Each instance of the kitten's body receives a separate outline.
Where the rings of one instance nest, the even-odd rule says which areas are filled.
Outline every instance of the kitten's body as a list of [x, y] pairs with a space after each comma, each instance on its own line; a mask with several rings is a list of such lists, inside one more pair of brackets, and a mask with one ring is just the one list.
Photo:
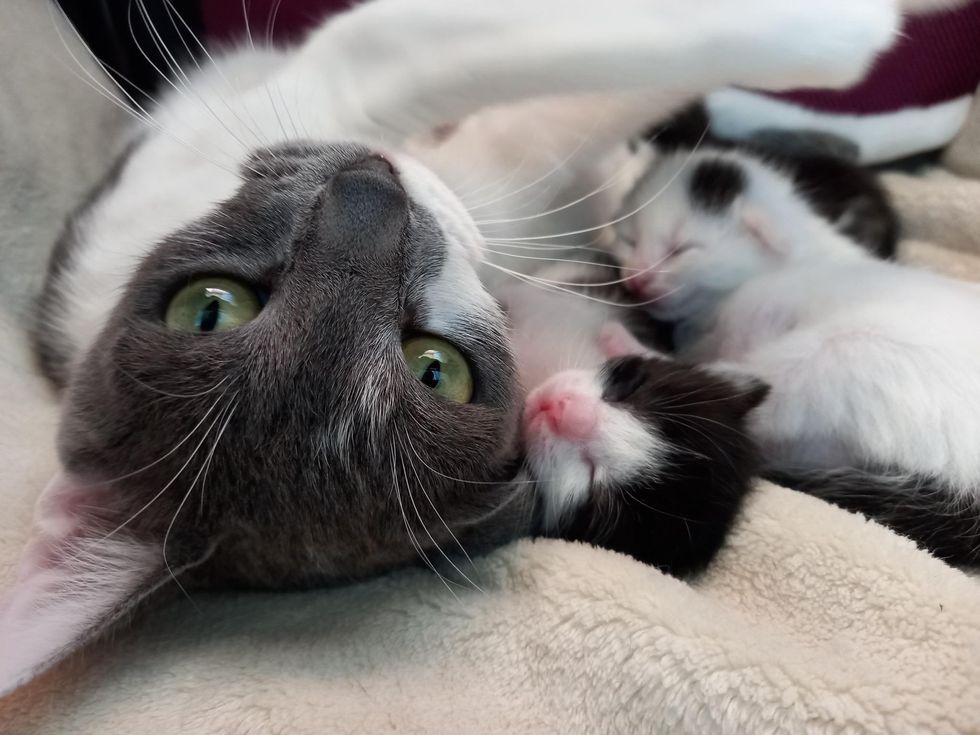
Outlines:
[[512, 283], [495, 291], [507, 312], [518, 377], [527, 393], [523, 421], [528, 478], [536, 481], [544, 532], [564, 538], [584, 540], [624, 552], [676, 575], [700, 571], [711, 561], [735, 519], [760, 465], [746, 426], [748, 413], [768, 392], [763, 383], [676, 362], [658, 350], [665, 345], [657, 325], [623, 290], [621, 281], [605, 263], [556, 266], [539, 273], [537, 283]]
[[[66, 387], [59, 451], [63, 469], [39, 499], [36, 526], [16, 586], [6, 594], [0, 614], [0, 691], [8, 690], [86, 641], [176, 574], [192, 570], [209, 583], [282, 587], [340, 581], [442, 554], [456, 542], [479, 550], [532, 529], [530, 484], [512, 489], [519, 406], [503, 316], [476, 276], [485, 241], [472, 217], [433, 170], [463, 193], [471, 176], [521, 191], [589, 169], [590, 160], [678, 101], [727, 83], [777, 87], [853, 82], [893, 37], [899, 20], [894, 0], [842, 0], [790, 8], [779, 0], [716, 0], [700, 5], [623, 0], [571, 11], [558, 0], [448, 3], [437, 0], [376, 0], [331, 21], [291, 52], [241, 51], [192, 76], [173, 69], [177, 91], [159, 104], [113, 181], [71, 222], [41, 300], [38, 336], [51, 377]], [[204, 335], [167, 328], [163, 317], [178, 290], [200, 276], [231, 276], [253, 290], [261, 309], [248, 323], [228, 331]], [[456, 404], [433, 392], [405, 367], [402, 340], [421, 331], [455, 343], [470, 360], [477, 379], [471, 401]], [[528, 215], [507, 196], [481, 207], [480, 218], [517, 226]], [[597, 120], [594, 99], [513, 104], [539, 95], [615, 95]], [[449, 125], [458, 129], [437, 147], [431, 136]]]
[[[748, 156], [731, 151], [703, 150], [692, 155], [689, 177], [705, 165], [734, 167], [742, 172], [741, 184], [710, 208], [690, 197], [690, 178], [678, 177], [673, 208], [661, 199], [630, 222], [626, 236], [638, 244], [620, 246], [633, 260], [660, 261], [665, 272], [645, 287], [645, 296], [662, 295], [650, 310], [676, 323], [678, 354], [698, 361], [731, 363], [769, 383], [773, 391], [751, 419], [753, 434], [760, 442], [767, 464], [789, 483], [796, 475], [810, 491], [883, 520], [957, 564], [976, 564], [980, 556], [975, 530], [980, 518], [980, 356], [980, 289], [973, 285], [875, 258], [806, 207], [789, 182]], [[654, 187], [671, 169], [653, 172], [641, 187]]]

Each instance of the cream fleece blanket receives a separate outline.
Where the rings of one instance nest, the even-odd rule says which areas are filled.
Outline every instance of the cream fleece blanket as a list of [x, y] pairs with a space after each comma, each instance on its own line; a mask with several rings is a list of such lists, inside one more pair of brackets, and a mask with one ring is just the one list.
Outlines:
[[[880, 526], [801, 494], [760, 484], [722, 555], [706, 576], [689, 585], [613, 553], [561, 542], [520, 542], [476, 562], [475, 574], [485, 593], [459, 591], [455, 597], [427, 572], [402, 572], [357, 586], [289, 595], [199, 595], [154, 612], [114, 640], [92, 648], [0, 703], [0, 734], [19, 735], [149, 732], [158, 735], [173, 733], [545, 733], [980, 732], [980, 581], [947, 567]], [[25, 78], [34, 100], [52, 111], [43, 147], [20, 146], [21, 160], [76, 160], [71, 180], [61, 180], [45, 166], [0, 167], [0, 280], [5, 308], [0, 313], [0, 584], [8, 584], [28, 526], [33, 498], [51, 472], [55, 410], [51, 396], [33, 371], [18, 319], [50, 239], [51, 211], [98, 172], [113, 129], [107, 111], [89, 104], [93, 115], [106, 116], [102, 125], [75, 125], [79, 108], [66, 89], [78, 86], [71, 76], [49, 79], [26, 72], [0, 81], [0, 112]], [[904, 244], [904, 255], [917, 262], [980, 280], [980, 184], [943, 171], [925, 179], [888, 177], [914, 242]], [[20, 51], [50, 38], [50, 17], [32, 0], [6, 0], [0, 30], [0, 69], [8, 70]], [[56, 193], [16, 208], [1, 209], [26, 185]], [[11, 143], [25, 139], [0, 123], [0, 152], [10, 161]], [[960, 161], [980, 162], [980, 148], [965, 155], [954, 146]], [[74, 111], [71, 118], [56, 115], [61, 104]]]

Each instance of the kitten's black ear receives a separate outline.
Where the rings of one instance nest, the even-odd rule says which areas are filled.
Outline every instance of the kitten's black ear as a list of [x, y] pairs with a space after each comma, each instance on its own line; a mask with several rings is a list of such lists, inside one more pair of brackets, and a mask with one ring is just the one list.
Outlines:
[[722, 379], [731, 386], [732, 392], [726, 403], [733, 411], [738, 418], [742, 418], [752, 410], [761, 404], [769, 394], [771, 389], [767, 383], [738, 366], [734, 366], [729, 363], [713, 363], [708, 370], [717, 377]]
[[138, 540], [123, 529], [114, 534], [99, 521], [100, 503], [104, 509], [107, 489], [84, 484], [63, 471], [52, 480], [37, 501], [32, 535], [23, 553], [18, 574], [12, 586], [0, 595], [0, 697], [23, 684], [97, 635], [167, 579], [161, 545]]

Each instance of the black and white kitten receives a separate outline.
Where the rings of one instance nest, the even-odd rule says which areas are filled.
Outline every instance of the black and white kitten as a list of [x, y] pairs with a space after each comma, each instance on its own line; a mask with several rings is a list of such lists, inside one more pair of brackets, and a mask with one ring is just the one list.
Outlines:
[[[70, 222], [41, 299], [37, 339], [47, 372], [64, 390], [58, 472], [38, 501], [34, 532], [15, 583], [0, 604], [0, 692], [9, 690], [77, 647], [180, 574], [187, 583], [285, 588], [341, 582], [431, 557], [457, 543], [475, 551], [533, 531], [534, 484], [511, 486], [520, 449], [521, 405], [503, 315], [479, 279], [486, 240], [459, 197], [474, 181], [507, 181], [514, 191], [530, 192], [575, 176], [636, 131], [636, 121], [657, 118], [692, 96], [729, 83], [768, 87], [850, 84], [892, 40], [900, 20], [897, 0], [838, 0], [793, 5], [777, 0], [709, 0], [699, 3], [620, 0], [570, 7], [560, 1], [375, 0], [327, 22], [291, 51], [249, 48], [217, 57], [197, 74], [177, 74], [174, 92], [140, 118], [148, 127], [91, 202]], [[519, 221], [513, 196], [482, 203], [480, 219]], [[457, 132], [436, 150], [432, 134], [449, 126]], [[532, 97], [584, 94], [598, 97], [522, 102]]]
[[732, 372], [682, 364], [659, 352], [664, 343], [656, 323], [624, 292], [620, 278], [611, 280], [605, 263], [556, 266], [538, 274], [536, 283], [511, 284], [495, 291], [508, 313], [518, 377], [528, 391], [523, 418], [527, 473], [537, 484], [544, 532], [564, 538], [582, 540], [623, 552], [678, 576], [702, 570], [718, 551], [761, 467], [755, 445], [748, 433], [748, 413], [764, 399], [768, 388], [760, 381]]
[[630, 211], [650, 199], [650, 204], [620, 224], [615, 251], [625, 265], [647, 269], [647, 277], [629, 282], [654, 316], [673, 323], [677, 355], [697, 362], [727, 364], [756, 375], [771, 386], [770, 394], [751, 418], [750, 425], [774, 478], [881, 521], [956, 565], [980, 564], [980, 334], [980, 287], [877, 258], [883, 249], [829, 218], [800, 193], [795, 175], [746, 149], [708, 146], [663, 156], [638, 183], [624, 207]]

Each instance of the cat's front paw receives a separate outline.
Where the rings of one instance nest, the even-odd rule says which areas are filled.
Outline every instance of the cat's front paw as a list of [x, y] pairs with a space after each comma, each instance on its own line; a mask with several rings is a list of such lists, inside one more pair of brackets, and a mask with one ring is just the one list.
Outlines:
[[[783, 56], [779, 72], [785, 72], [785, 78], [769, 86], [773, 89], [795, 87], [846, 87], [861, 81], [877, 57], [891, 47], [898, 36], [902, 15], [902, 3], [898, 0], [822, 0], [804, 5], [788, 4], [793, 10], [783, 9], [778, 11], [787, 17], [779, 30], [782, 49], [776, 52]], [[772, 63], [780, 65], [780, 58], [774, 58]]]

